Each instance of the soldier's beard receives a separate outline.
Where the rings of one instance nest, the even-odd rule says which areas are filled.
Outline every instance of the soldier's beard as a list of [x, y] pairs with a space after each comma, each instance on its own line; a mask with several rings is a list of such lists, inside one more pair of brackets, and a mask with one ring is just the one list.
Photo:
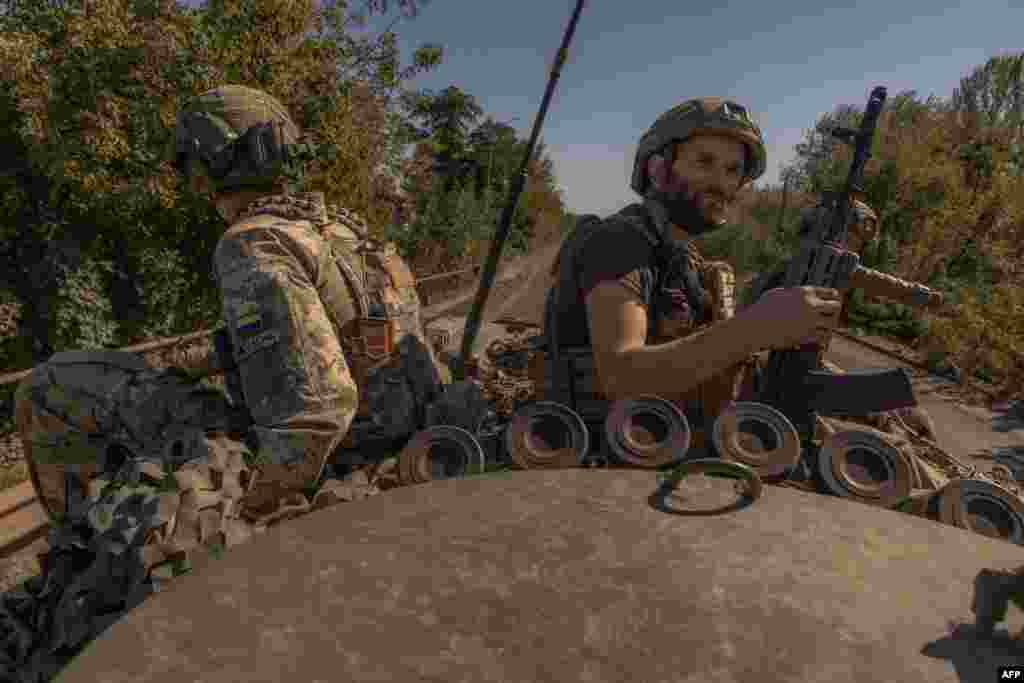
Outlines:
[[662, 190], [651, 188], [649, 197], [665, 206], [669, 221], [692, 236], [697, 236], [723, 227], [726, 223], [724, 216], [718, 211], [713, 210], [709, 205], [714, 201], [721, 203], [723, 212], [729, 205], [736, 194], [719, 191], [699, 192], [690, 190], [687, 183], [674, 175], [671, 188]]

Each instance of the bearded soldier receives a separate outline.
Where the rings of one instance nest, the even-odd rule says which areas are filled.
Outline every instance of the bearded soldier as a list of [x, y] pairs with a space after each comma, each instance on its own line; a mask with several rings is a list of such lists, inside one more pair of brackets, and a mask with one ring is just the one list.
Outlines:
[[691, 239], [724, 225], [727, 207], [743, 187], [764, 173], [766, 160], [762, 133], [743, 106], [718, 97], [689, 100], [662, 115], [639, 141], [630, 187], [644, 199], [603, 220], [582, 221], [563, 245], [557, 263], [556, 281], [546, 301], [545, 330], [549, 360], [547, 392], [552, 399], [574, 405], [588, 423], [600, 422], [611, 400], [653, 394], [674, 400], [686, 414], [695, 429], [691, 452], [701, 452], [708, 428], [727, 403], [735, 399], [745, 368], [758, 350], [794, 345], [833, 328], [841, 304], [836, 290], [812, 287], [774, 289], [752, 306], [733, 316], [733, 269], [726, 263], [704, 261]]

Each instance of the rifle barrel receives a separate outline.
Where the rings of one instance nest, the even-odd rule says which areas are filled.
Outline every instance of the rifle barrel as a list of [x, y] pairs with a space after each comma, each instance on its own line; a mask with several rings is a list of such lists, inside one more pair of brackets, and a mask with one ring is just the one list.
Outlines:
[[935, 291], [923, 284], [907, 281], [874, 269], [858, 266], [850, 276], [850, 288], [862, 290], [865, 295], [889, 299], [904, 304], [919, 307], [925, 307], [931, 303], [935, 295]]

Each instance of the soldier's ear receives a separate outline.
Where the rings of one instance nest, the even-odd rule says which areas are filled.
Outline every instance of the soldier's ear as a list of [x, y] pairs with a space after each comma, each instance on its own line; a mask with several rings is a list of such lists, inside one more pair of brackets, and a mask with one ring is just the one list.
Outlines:
[[671, 168], [667, 159], [663, 155], [655, 154], [650, 156], [647, 162], [647, 171], [650, 187], [657, 191], [662, 191], [666, 189], [669, 183]]

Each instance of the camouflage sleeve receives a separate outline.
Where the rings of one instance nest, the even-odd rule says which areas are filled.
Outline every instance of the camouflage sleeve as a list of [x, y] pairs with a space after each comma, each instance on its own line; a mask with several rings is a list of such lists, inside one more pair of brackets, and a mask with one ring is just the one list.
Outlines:
[[254, 421], [253, 432], [258, 439], [260, 457], [276, 465], [302, 465], [305, 480], [316, 479], [327, 456], [346, 434], [357, 408], [358, 394], [321, 293], [345, 287], [323, 240], [302, 225], [284, 219], [262, 216], [230, 230], [221, 240], [215, 252], [215, 267], [221, 290], [224, 315], [235, 350], [244, 396]]

